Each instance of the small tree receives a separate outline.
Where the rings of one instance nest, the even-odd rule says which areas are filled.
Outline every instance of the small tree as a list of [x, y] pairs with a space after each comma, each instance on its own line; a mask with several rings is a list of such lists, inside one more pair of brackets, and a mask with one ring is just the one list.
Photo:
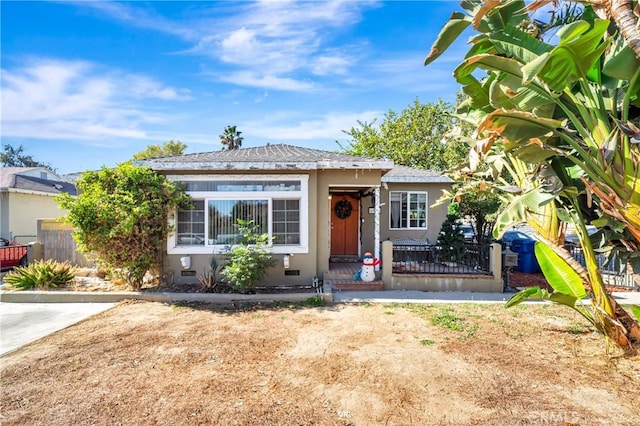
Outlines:
[[238, 291], [246, 291], [254, 287], [256, 282], [264, 278], [267, 269], [275, 265], [275, 261], [270, 254], [270, 243], [268, 234], [257, 234], [258, 226], [251, 221], [245, 221], [238, 219], [237, 227], [241, 237], [240, 242], [231, 247], [228, 252], [228, 262], [222, 270], [222, 275], [233, 288]]
[[461, 194], [459, 202], [461, 217], [470, 217], [475, 223], [476, 238], [478, 243], [484, 243], [492, 238], [490, 235], [497, 217], [497, 213], [501, 205], [501, 201], [498, 196], [492, 193], [486, 191], [484, 192], [478, 192], [471, 194]]
[[180, 141], [175, 141], [171, 140], [160, 145], [148, 145], [145, 150], [134, 154], [133, 159], [136, 160], [154, 158], [169, 156], [182, 155], [187, 147], [185, 144]]
[[440, 260], [447, 262], [456, 262], [462, 259], [464, 255], [464, 249], [463, 245], [464, 241], [464, 236], [457, 227], [460, 216], [459, 207], [457, 203], [449, 204], [446, 218], [442, 225], [440, 233], [438, 238], [437, 243], [441, 247], [440, 254]]
[[30, 155], [24, 154], [24, 147], [21, 145], [16, 148], [9, 144], [5, 144], [3, 147], [4, 149], [2, 153], [0, 153], [0, 162], [6, 167], [43, 167], [54, 172], [56, 171], [50, 164], [37, 161]]
[[74, 236], [81, 251], [94, 253], [99, 261], [111, 269], [120, 269], [129, 284], [136, 289], [141, 288], [143, 277], [147, 271], [160, 269], [163, 240], [169, 231], [168, 216], [178, 204], [188, 203], [188, 196], [173, 183], [149, 169], [125, 163], [112, 169], [104, 168], [100, 171], [84, 173], [77, 183], [79, 195], [75, 198], [63, 193], [56, 198], [62, 208], [70, 211], [65, 219], [76, 228]]

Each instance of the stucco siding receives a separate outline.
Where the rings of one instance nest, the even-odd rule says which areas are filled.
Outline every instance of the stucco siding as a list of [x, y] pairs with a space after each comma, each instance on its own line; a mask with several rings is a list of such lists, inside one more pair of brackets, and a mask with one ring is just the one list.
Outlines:
[[[450, 189], [452, 184], [440, 183], [389, 183], [387, 188], [382, 187], [381, 194], [381, 241], [389, 239], [411, 239], [428, 240], [433, 243], [437, 240], [442, 224], [446, 218], [447, 210], [447, 204], [436, 207], [430, 207], [440, 198], [443, 189]], [[422, 191], [427, 192], [428, 202], [429, 208], [427, 214], [427, 228], [406, 230], [402, 229], [390, 229], [390, 191]]]
[[11, 234], [18, 242], [25, 243], [35, 241], [37, 233], [37, 220], [40, 219], [50, 218], [54, 219], [65, 215], [68, 212], [59, 208], [57, 202], [54, 201], [53, 196], [34, 194], [29, 194], [14, 192], [3, 193], [7, 196], [8, 208], [5, 208], [3, 197], [2, 220], [2, 237], [6, 234]]

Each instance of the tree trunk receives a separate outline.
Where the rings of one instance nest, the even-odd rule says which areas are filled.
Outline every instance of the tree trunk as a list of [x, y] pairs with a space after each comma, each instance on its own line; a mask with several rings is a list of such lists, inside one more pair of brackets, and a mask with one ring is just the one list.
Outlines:
[[615, 319], [622, 327], [619, 326], [615, 327], [617, 330], [614, 337], [618, 346], [622, 347], [628, 354], [636, 354], [637, 351], [634, 345], [640, 343], [640, 324], [629, 315], [627, 311], [623, 309], [611, 295], [609, 295], [610, 302], [614, 310]]
[[624, 38], [636, 56], [640, 61], [640, 32], [639, 28], [640, 8], [640, 3], [635, 9], [632, 9], [632, 0], [602, 0], [592, 2], [596, 8], [603, 8], [606, 12], [615, 22]]

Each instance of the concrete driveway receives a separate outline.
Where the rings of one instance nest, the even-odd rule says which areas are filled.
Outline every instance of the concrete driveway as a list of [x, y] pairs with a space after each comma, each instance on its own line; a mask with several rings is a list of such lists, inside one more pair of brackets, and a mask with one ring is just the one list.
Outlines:
[[28, 343], [32, 342], [56, 331], [63, 329], [83, 320], [113, 307], [116, 303], [15, 303], [1, 302], [0, 307], [0, 356], [12, 351]]

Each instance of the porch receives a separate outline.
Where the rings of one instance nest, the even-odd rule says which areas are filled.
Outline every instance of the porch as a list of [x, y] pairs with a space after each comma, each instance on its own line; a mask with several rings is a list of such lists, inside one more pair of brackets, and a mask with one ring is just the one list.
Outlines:
[[393, 290], [446, 291], [503, 292], [501, 257], [501, 246], [497, 244], [484, 245], [465, 243], [458, 254], [453, 254], [447, 249], [416, 240], [404, 241], [383, 241], [382, 246], [382, 269], [376, 272], [376, 279], [372, 282], [364, 282], [353, 278], [363, 264], [357, 258], [347, 259], [332, 258], [329, 264], [329, 269], [323, 274], [324, 286], [334, 291], [370, 291]]

